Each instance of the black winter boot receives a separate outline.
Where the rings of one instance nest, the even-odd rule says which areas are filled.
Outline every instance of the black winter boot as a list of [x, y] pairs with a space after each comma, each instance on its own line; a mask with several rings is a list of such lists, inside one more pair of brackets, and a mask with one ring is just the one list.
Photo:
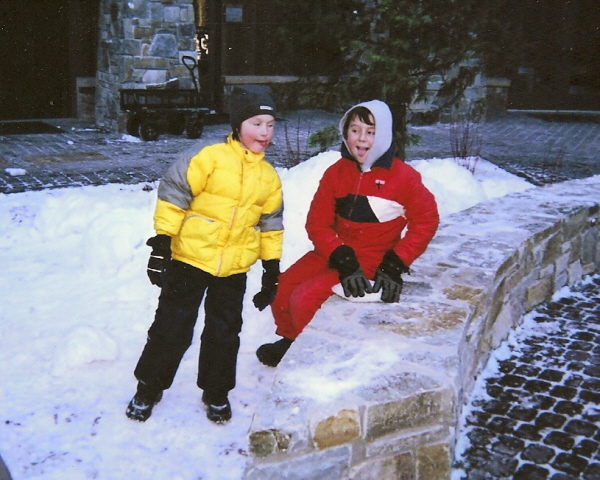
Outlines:
[[284, 337], [276, 342], [262, 345], [257, 349], [256, 354], [259, 361], [265, 365], [272, 367], [276, 367], [290, 347], [293, 341]]
[[154, 389], [139, 381], [136, 393], [130, 402], [126, 410], [126, 416], [131, 419], [136, 421], [145, 422], [151, 415], [153, 407], [162, 399], [163, 391]]
[[230, 420], [232, 416], [231, 406], [226, 394], [217, 394], [209, 393], [205, 391], [202, 396], [202, 400], [207, 408], [207, 418], [214, 423], [219, 424], [223, 424]]

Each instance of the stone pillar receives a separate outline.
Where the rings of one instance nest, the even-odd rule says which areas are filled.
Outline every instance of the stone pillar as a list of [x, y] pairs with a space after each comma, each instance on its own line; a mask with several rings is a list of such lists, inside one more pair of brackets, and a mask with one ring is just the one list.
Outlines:
[[95, 103], [95, 77], [76, 77], [76, 110], [77, 118], [88, 121], [94, 121]]
[[100, 0], [98, 60], [98, 69], [96, 79], [96, 105], [95, 116], [97, 126], [108, 131], [123, 131], [126, 117], [120, 109], [120, 97], [119, 90], [123, 88], [144, 88], [171, 85], [183, 88], [194, 88], [190, 74], [180, 59], [185, 55], [196, 57], [196, 29], [194, 15], [193, 0]]
[[492, 120], [500, 118], [506, 115], [507, 111], [508, 97], [508, 91], [511, 83], [509, 79], [503, 78], [487, 78], [485, 83], [486, 89], [486, 120]]

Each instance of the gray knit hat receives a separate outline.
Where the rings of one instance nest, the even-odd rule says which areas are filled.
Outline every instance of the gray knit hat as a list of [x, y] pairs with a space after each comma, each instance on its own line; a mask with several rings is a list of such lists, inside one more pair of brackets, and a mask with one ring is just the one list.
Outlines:
[[276, 111], [275, 104], [271, 96], [269, 87], [260, 85], [248, 85], [241, 87], [235, 87], [230, 95], [229, 100], [230, 123], [234, 132], [238, 131], [242, 122], [253, 116], [267, 114], [276, 117]]

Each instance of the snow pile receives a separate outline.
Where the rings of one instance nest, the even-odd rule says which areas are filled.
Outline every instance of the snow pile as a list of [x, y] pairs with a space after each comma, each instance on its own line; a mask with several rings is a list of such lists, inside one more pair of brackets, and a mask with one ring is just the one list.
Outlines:
[[[123, 412], [136, 387], [133, 372], [155, 311], [159, 290], [148, 282], [145, 271], [149, 250], [144, 241], [154, 234], [151, 221], [157, 194], [143, 186], [109, 185], [0, 195], [0, 263], [4, 271], [0, 277], [3, 305], [0, 315], [0, 373], [0, 453], [16, 479], [131, 479], [135, 478], [224, 480], [240, 478], [246, 459], [246, 434], [254, 411], [273, 380], [274, 370], [260, 365], [253, 352], [262, 343], [276, 339], [270, 311], [257, 312], [250, 301], [260, 284], [260, 265], [249, 273], [237, 386], [231, 395], [234, 418], [227, 426], [216, 426], [206, 419], [195, 382], [199, 336], [204, 316], [200, 315], [194, 342], [184, 359], [172, 388], [167, 391], [148, 422], [141, 424], [128, 420]], [[438, 200], [442, 216], [458, 211], [485, 199], [532, 186], [481, 160], [474, 175], [450, 160], [438, 159], [413, 163]], [[283, 264], [285, 268], [310, 247], [304, 228], [305, 214], [323, 171], [340, 157], [338, 152], [327, 152], [280, 174], [285, 187], [286, 229]]]

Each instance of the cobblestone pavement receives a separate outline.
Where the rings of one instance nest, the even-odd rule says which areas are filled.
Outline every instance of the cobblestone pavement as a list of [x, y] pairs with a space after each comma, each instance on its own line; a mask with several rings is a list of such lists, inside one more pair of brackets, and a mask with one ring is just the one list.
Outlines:
[[480, 398], [473, 398], [463, 432], [470, 442], [463, 459], [454, 466], [466, 472], [461, 478], [471, 480], [494, 479], [551, 480], [600, 480], [600, 278], [595, 276], [571, 289], [571, 294], [538, 308], [530, 317], [540, 328], [526, 333], [508, 358], [498, 361], [498, 369], [484, 380], [485, 395]]
[[[455, 466], [452, 477], [472, 480], [495, 479], [541, 480], [600, 479], [600, 279], [579, 287], [574, 296], [546, 304], [536, 311], [539, 324], [554, 322], [559, 326], [549, 334], [525, 338], [513, 357], [501, 362], [499, 372], [485, 379], [486, 399], [474, 398], [464, 432], [471, 443]], [[46, 122], [62, 127], [64, 134], [0, 135], [0, 193], [14, 193], [40, 189], [121, 183], [156, 182], [181, 151], [223, 140], [230, 128], [226, 125], [207, 125], [200, 140], [190, 140], [182, 136], [162, 135], [156, 142], [135, 142], [121, 134], [100, 132], [78, 121], [61, 119]], [[510, 115], [502, 120], [472, 125], [468, 137], [456, 125], [412, 126], [409, 131], [420, 135], [421, 141], [407, 149], [407, 160], [452, 157], [451, 138], [472, 142], [471, 150], [508, 171], [541, 185], [600, 174], [600, 124], [593, 122], [553, 122], [521, 115]], [[329, 125], [337, 125], [340, 115], [320, 112], [295, 112], [278, 124], [274, 145], [267, 157], [277, 166], [288, 167], [313, 154], [307, 145], [308, 134]]]
[[[46, 120], [46, 122], [62, 128], [63, 134], [0, 135], [0, 193], [14, 193], [31, 190], [112, 183], [126, 184], [157, 181], [180, 152], [194, 146], [199, 147], [222, 140], [229, 132], [228, 124], [207, 125], [200, 140], [190, 140], [185, 137], [163, 134], [154, 142], [132, 142], [121, 134], [100, 132], [85, 123], [71, 119]], [[419, 144], [407, 148], [407, 160], [452, 157], [451, 138], [472, 142], [471, 150], [508, 171], [524, 177], [536, 185], [540, 185], [600, 174], [600, 164], [597, 160], [600, 149], [600, 123], [582, 123], [552, 122], [520, 115], [511, 115], [502, 120], [472, 125], [468, 138], [458, 129], [448, 124], [410, 128], [410, 132], [421, 136]], [[339, 114], [305, 111], [285, 115], [285, 121], [278, 122], [274, 143], [267, 156], [276, 166], [289, 167], [310, 156], [315, 151], [308, 147], [308, 135], [327, 126], [337, 126]]]
[[[600, 115], [590, 118], [590, 122], [566, 122], [546, 121], [521, 114], [513, 114], [502, 120], [470, 125], [470, 134], [473, 145], [471, 150], [513, 174], [521, 176], [536, 185], [560, 182], [576, 178], [583, 178], [600, 174]], [[465, 135], [461, 135], [461, 129], [447, 124], [443, 124], [432, 127], [413, 127], [412, 131], [422, 136], [420, 144], [408, 149], [408, 159], [440, 157], [452, 157], [451, 140], [453, 127], [455, 131], [454, 138], [466, 142]]]
[[[116, 133], [104, 133], [83, 122], [71, 119], [57, 119], [44, 122], [62, 129], [64, 133], [52, 134], [0, 135], [0, 193], [14, 193], [42, 189], [113, 183], [131, 184], [157, 181], [180, 153], [190, 148], [197, 148], [224, 140], [230, 130], [228, 124], [206, 125], [200, 140], [188, 140], [185, 135], [179, 136], [163, 134], [154, 142], [133, 141], [133, 137]], [[339, 120], [338, 115], [321, 112], [298, 112], [286, 117], [286, 121], [278, 122], [274, 144], [267, 152], [267, 157], [273, 164], [283, 167], [293, 166], [302, 160], [310, 157], [313, 150], [307, 146], [309, 133], [319, 130], [328, 125], [336, 125]]]

